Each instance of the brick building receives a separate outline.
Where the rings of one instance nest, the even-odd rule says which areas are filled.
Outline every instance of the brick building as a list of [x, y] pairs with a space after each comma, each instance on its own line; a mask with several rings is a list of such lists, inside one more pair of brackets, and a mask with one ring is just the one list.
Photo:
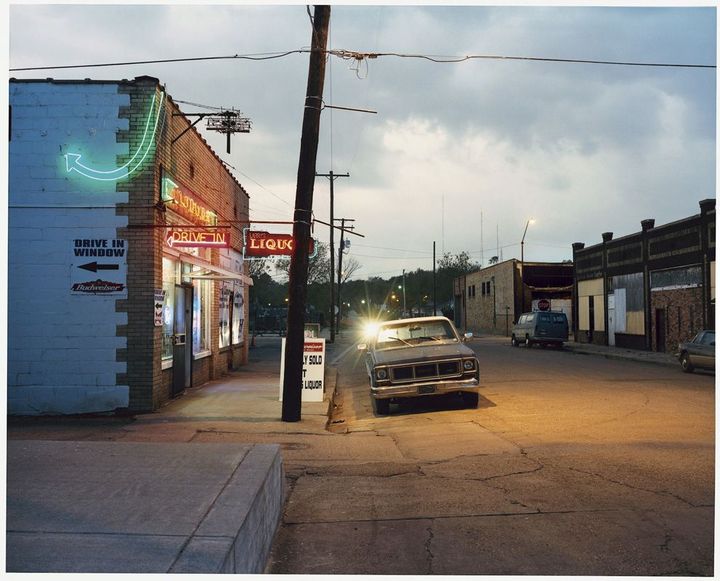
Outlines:
[[573, 267], [571, 263], [520, 262], [514, 258], [478, 270], [459, 277], [454, 280], [455, 314], [455, 324], [466, 331], [494, 333], [507, 335], [521, 314], [533, 310], [548, 309], [565, 312], [568, 316], [568, 321], [572, 321], [572, 311]]
[[10, 80], [8, 343], [8, 412], [13, 414], [77, 413], [126, 409], [151, 411], [189, 386], [198, 386], [247, 361], [247, 291], [252, 281], [247, 277], [242, 255], [242, 226], [248, 219], [248, 195], [155, 79], [140, 77], [130, 81]]
[[601, 234], [603, 242], [586, 248], [583, 243], [573, 243], [573, 254], [576, 271], [575, 309], [578, 314], [574, 327], [577, 341], [647, 350], [672, 352], [679, 342], [687, 339], [703, 328], [714, 328], [715, 312], [715, 199], [699, 201], [700, 214], [657, 227], [652, 219], [642, 220], [640, 232], [614, 239], [612, 231]]

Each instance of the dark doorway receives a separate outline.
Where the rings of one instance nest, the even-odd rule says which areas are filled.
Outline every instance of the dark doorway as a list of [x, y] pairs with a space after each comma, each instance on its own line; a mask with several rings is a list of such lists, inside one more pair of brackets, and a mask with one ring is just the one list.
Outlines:
[[656, 350], [659, 352], [666, 352], [666, 314], [664, 309], [656, 309], [655, 312]]
[[173, 338], [173, 371], [172, 396], [179, 394], [185, 389], [191, 386], [192, 342], [192, 319], [193, 287], [189, 285], [175, 285], [175, 304]]

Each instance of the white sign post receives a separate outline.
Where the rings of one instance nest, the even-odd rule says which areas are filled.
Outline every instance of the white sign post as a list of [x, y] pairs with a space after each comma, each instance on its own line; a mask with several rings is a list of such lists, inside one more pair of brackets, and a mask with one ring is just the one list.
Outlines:
[[[325, 351], [325, 338], [304, 338], [302, 381], [302, 392], [301, 401], [308, 402], [322, 402], [324, 395], [324, 373]], [[282, 338], [281, 362], [280, 379], [279, 401], [283, 401], [284, 364], [286, 339]]]

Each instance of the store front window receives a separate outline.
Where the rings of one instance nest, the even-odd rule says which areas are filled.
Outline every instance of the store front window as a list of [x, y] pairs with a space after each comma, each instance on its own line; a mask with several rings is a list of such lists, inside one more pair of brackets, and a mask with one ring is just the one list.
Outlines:
[[224, 282], [221, 285], [220, 294], [219, 317], [219, 348], [230, 347], [231, 320], [230, 322], [231, 304], [233, 300], [233, 287], [232, 283]]
[[232, 323], [232, 336], [233, 344], [239, 345], [243, 343], [244, 339], [243, 333], [245, 320], [244, 311], [244, 289], [246, 288], [239, 284], [235, 284], [233, 298]]
[[172, 361], [173, 353], [173, 345], [172, 341], [174, 322], [174, 312], [175, 286], [177, 282], [178, 262], [164, 257], [162, 258], [163, 273], [163, 287], [164, 295], [162, 325], [162, 358], [163, 362]]
[[196, 357], [210, 353], [210, 330], [212, 286], [214, 282], [207, 280], [194, 280], [193, 285], [194, 289], [193, 294], [193, 355]]

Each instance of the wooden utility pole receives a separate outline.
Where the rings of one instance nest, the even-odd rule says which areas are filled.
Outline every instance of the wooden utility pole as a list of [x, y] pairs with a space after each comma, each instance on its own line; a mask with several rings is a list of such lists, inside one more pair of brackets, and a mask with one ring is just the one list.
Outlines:
[[436, 258], [436, 243], [437, 242], [433, 241], [433, 315], [437, 315], [436, 302], [437, 297], [436, 292], [436, 262], [435, 264]]
[[293, 422], [301, 420], [301, 408], [305, 310], [307, 294], [308, 249], [310, 241], [313, 194], [325, 72], [326, 54], [330, 15], [330, 5], [315, 6], [312, 22], [312, 37], [305, 105], [303, 119], [297, 181], [293, 231], [294, 241], [289, 273], [289, 296], [287, 330], [284, 366], [282, 421]]
[[335, 318], [334, 314], [335, 300], [334, 250], [334, 181], [339, 177], [349, 177], [349, 173], [341, 174], [334, 174], [331, 169], [328, 174], [316, 174], [316, 177], [328, 177], [330, 180], [330, 266], [330, 343], [334, 342], [335, 336]]
[[[341, 312], [342, 308], [341, 297], [342, 271], [342, 259], [344, 247], [345, 222], [354, 222], [354, 219], [347, 219], [343, 218], [336, 220], [341, 221], [341, 234], [340, 247], [338, 251], [338, 282], [337, 305], [338, 310], [337, 317], [337, 328], [339, 333], [339, 326], [341, 318]], [[347, 228], [350, 230], [354, 229], [354, 225]]]

